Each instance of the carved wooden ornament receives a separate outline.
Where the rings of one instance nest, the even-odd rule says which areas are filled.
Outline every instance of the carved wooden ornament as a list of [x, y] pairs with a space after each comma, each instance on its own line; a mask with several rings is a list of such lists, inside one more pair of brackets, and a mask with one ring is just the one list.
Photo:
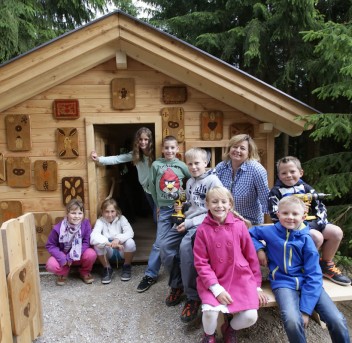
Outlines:
[[230, 133], [229, 131], [230, 138], [235, 135], [242, 134], [247, 134], [251, 137], [253, 138], [254, 134], [254, 128], [252, 124], [246, 123], [234, 123], [236, 124], [231, 124], [229, 128], [230, 128]]
[[184, 111], [182, 107], [166, 107], [161, 110], [162, 120], [162, 136], [163, 138], [169, 135], [173, 136], [177, 139], [178, 143], [183, 143], [185, 138], [184, 125]]
[[33, 213], [35, 221], [36, 237], [37, 243], [37, 247], [40, 248], [44, 248], [52, 228], [52, 220], [51, 216], [47, 213], [42, 213], [36, 212], [38, 213]]
[[122, 110], [127, 109], [133, 109], [135, 106], [135, 88], [134, 79], [130, 78], [116, 78], [112, 80], [111, 88], [112, 86], [112, 108]]
[[44, 191], [53, 191], [57, 189], [57, 183], [58, 185], [57, 176], [57, 162], [53, 160], [38, 160], [34, 162], [34, 179], [35, 185], [37, 190]]
[[79, 103], [77, 99], [56, 99], [58, 100], [54, 100], [53, 107], [53, 115], [55, 119], [75, 119], [79, 118], [80, 114], [79, 109]]
[[1, 152], [0, 154], [0, 183], [5, 182], [6, 180], [6, 175], [5, 160], [4, 156]]
[[201, 112], [201, 136], [202, 140], [211, 141], [218, 140], [222, 140], [223, 138], [223, 113], [220, 111], [205, 111]]
[[31, 160], [27, 157], [8, 157], [6, 162], [6, 166], [7, 180], [8, 186], [16, 188], [29, 187], [31, 184]]
[[26, 114], [20, 115], [8, 115], [5, 117], [6, 129], [7, 142], [8, 150], [13, 151], [27, 151], [31, 149], [31, 133], [30, 120], [30, 116]]
[[57, 143], [58, 157], [65, 159], [75, 158], [79, 156], [78, 147], [78, 130], [75, 128], [70, 127], [72, 128], [57, 128], [56, 132], [57, 136]]
[[0, 201], [0, 225], [10, 219], [16, 218], [22, 215], [23, 214], [21, 201], [14, 200], [10, 200], [8, 201]]
[[167, 104], [178, 104], [183, 103], [187, 101], [187, 90], [186, 86], [164, 86], [162, 92], [162, 98], [164, 103]]
[[84, 202], [84, 186], [83, 179], [80, 177], [66, 177], [62, 178], [62, 190], [63, 202], [65, 206], [69, 203], [70, 200], [75, 199], [79, 200], [83, 202]]

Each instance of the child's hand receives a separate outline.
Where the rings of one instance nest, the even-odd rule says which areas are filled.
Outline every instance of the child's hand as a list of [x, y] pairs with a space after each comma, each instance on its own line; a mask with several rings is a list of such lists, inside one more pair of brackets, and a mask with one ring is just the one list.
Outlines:
[[258, 294], [259, 302], [260, 306], [265, 306], [268, 302], [268, 297], [263, 291], [259, 291], [258, 289]]
[[304, 328], [307, 328], [309, 323], [309, 315], [308, 315], [304, 313], [302, 313], [302, 317], [304, 325]]
[[114, 239], [111, 243], [111, 247], [114, 248], [118, 249], [119, 247], [120, 245], [121, 247], [120, 241], [118, 239]]
[[94, 161], [98, 161], [99, 159], [99, 158], [96, 152], [94, 151], [92, 151], [90, 157], [91, 155], [91, 159]]
[[182, 223], [176, 227], [176, 230], [180, 233], [182, 233], [186, 231], [185, 224], [184, 222]]
[[233, 301], [230, 295], [227, 291], [224, 291], [220, 293], [217, 297], [218, 302], [224, 305], [228, 305], [232, 303]]
[[261, 250], [258, 250], [257, 254], [259, 262], [259, 263], [261, 266], [265, 266], [266, 268], [267, 264], [267, 258], [266, 254], [264, 250], [260, 249]]

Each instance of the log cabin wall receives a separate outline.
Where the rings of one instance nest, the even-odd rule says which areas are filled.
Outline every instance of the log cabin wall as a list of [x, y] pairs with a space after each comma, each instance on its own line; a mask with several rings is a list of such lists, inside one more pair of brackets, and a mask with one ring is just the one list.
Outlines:
[[[136, 118], [142, 123], [144, 117], [153, 117], [160, 123], [161, 109], [165, 107], [183, 107], [185, 114], [185, 143], [180, 146], [181, 153], [190, 146], [217, 147], [224, 147], [229, 137], [229, 128], [232, 123], [248, 123], [254, 126], [254, 138], [262, 154], [262, 163], [268, 170], [269, 182], [272, 186], [273, 178], [274, 152], [274, 132], [260, 133], [259, 126], [260, 122], [215, 99], [187, 86], [188, 98], [185, 103], [176, 105], [168, 105], [162, 102], [162, 86], [181, 84], [175, 80], [128, 57], [127, 70], [117, 70], [115, 58], [110, 60], [71, 79], [6, 110], [0, 114], [0, 153], [4, 154], [4, 159], [15, 156], [22, 157], [29, 157], [31, 161], [31, 186], [26, 188], [13, 188], [8, 186], [6, 182], [0, 183], [0, 201], [21, 200], [23, 205], [23, 213], [32, 212], [47, 212], [55, 222], [55, 218], [61, 218], [65, 213], [61, 191], [61, 181], [63, 177], [79, 176], [84, 179], [84, 197], [86, 213], [94, 225], [97, 209], [91, 209], [88, 197], [89, 191], [88, 168], [95, 168], [94, 163], [89, 160], [90, 147], [95, 146], [99, 153], [103, 153], [106, 138], [103, 133], [98, 130], [94, 133], [94, 142], [88, 137], [86, 122], [86, 118], [104, 118], [105, 122], [109, 124], [109, 118], [127, 117]], [[5, 122], [5, 116], [11, 114], [30, 114], [32, 147], [30, 151], [12, 152], [7, 149]], [[111, 81], [115, 78], [133, 78], [135, 82], [135, 108], [131, 110], [116, 110], [112, 108]], [[58, 188], [54, 191], [38, 191], [34, 186], [33, 165], [35, 160], [55, 160], [58, 165]], [[200, 121], [200, 113], [207, 110], [218, 110], [224, 113], [223, 142], [215, 141], [201, 142]], [[66, 128], [71, 127], [77, 128], [79, 141], [79, 156], [71, 159], [62, 159], [58, 157], [55, 132], [58, 127]], [[74, 120], [58, 120], [53, 118], [53, 103], [54, 99], [79, 99], [80, 117]], [[96, 204], [109, 192], [111, 174], [100, 169], [96, 175], [103, 180], [100, 184], [98, 194], [94, 195]], [[155, 132], [157, 158], [160, 154], [161, 132]]]

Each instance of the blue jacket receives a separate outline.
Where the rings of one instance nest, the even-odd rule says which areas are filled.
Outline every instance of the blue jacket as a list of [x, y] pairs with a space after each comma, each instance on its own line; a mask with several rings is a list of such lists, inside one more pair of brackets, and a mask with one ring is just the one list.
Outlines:
[[[300, 311], [305, 313], [311, 315], [321, 294], [322, 288], [322, 272], [319, 263], [319, 254], [309, 233], [309, 227], [305, 226], [299, 230], [289, 230], [284, 227], [279, 223], [268, 226], [258, 226], [252, 227], [249, 231], [256, 249], [265, 249], [268, 260], [268, 265], [270, 272], [269, 277], [272, 289], [283, 288], [294, 289], [300, 291]], [[266, 241], [264, 245], [261, 241]]]

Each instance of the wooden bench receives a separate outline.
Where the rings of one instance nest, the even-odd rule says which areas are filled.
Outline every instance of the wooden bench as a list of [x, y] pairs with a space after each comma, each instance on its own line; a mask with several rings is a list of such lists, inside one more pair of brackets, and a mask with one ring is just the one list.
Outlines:
[[[334, 302], [347, 301], [352, 301], [352, 286], [341, 286], [329, 280], [324, 278], [323, 281], [323, 287], [330, 297]], [[265, 293], [268, 297], [268, 303], [264, 306], [260, 308], [273, 307], [277, 306], [274, 295], [271, 289], [269, 281], [263, 281], [261, 289], [262, 288]], [[217, 327], [217, 336], [222, 338], [221, 327], [224, 322], [224, 315], [219, 315]], [[326, 327], [325, 323], [321, 321], [317, 313], [313, 313], [312, 318], [320, 324], [323, 328], [327, 328]]]

